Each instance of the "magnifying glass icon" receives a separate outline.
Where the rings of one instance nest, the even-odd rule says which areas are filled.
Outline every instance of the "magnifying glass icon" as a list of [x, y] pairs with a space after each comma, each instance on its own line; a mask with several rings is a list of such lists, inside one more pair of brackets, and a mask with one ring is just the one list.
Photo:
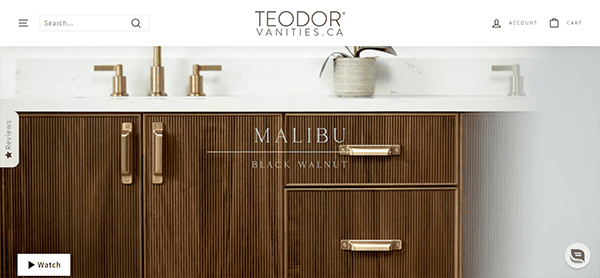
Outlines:
[[134, 18], [131, 22], [132, 26], [135, 27], [141, 28], [140, 25], [140, 21], [136, 18]]

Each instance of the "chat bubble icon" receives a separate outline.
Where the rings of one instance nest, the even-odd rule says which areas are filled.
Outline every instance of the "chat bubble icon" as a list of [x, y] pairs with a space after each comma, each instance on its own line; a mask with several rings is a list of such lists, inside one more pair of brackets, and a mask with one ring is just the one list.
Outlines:
[[571, 249], [571, 261], [572, 261], [576, 263], [584, 263], [585, 261], [585, 255], [583, 250], [579, 249]]

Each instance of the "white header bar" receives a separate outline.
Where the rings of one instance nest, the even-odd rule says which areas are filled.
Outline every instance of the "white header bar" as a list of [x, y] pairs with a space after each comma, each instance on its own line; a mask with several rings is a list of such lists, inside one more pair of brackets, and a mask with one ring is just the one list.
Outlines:
[[[458, 1], [316, 1], [179, 1], [103, 1], [101, 5], [81, 5], [81, 1], [70, 1], [60, 0], [35, 3], [14, 1], [0, 9], [0, 30], [3, 36], [1, 45], [10, 46], [26, 45], [37, 46], [53, 45], [96, 46], [122, 45], [127, 46], [163, 45], [168, 46], [301, 46], [376, 45], [422, 46], [600, 46], [600, 19], [597, 8], [597, 0], [576, 1], [522, 1], [512, 0], [485, 2], [468, 0]], [[69, 28], [58, 26], [46, 26], [46, 20], [71, 22], [62, 17], [49, 17], [45, 15], [64, 15], [78, 24]], [[139, 22], [140, 28], [133, 27], [131, 21], [139, 16]], [[44, 32], [63, 29], [74, 32]], [[144, 32], [125, 32], [134, 29]], [[22, 28], [22, 18], [27, 26]], [[148, 22], [152, 18], [152, 29]]]

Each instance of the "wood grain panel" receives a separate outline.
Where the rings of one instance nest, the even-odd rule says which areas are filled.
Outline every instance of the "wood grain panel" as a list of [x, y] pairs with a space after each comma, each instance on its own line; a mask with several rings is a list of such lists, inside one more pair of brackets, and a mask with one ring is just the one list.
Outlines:
[[152, 159], [146, 159], [145, 211], [147, 216], [145, 223], [146, 277], [283, 277], [283, 214], [282, 170], [275, 168], [252, 168], [253, 161], [274, 162], [282, 159], [280, 153], [244, 153], [214, 154], [207, 151], [279, 151], [280, 147], [274, 144], [260, 144], [254, 142], [254, 128], [282, 129], [282, 116], [278, 114], [263, 115], [219, 114], [193, 114], [189, 115], [171, 114], [145, 115], [145, 157], [151, 157], [151, 124], [158, 121], [164, 123], [164, 184], [150, 184]]
[[[400, 145], [402, 149], [400, 156], [378, 157], [370, 157], [342, 156], [336, 153], [288, 153], [285, 158], [293, 164], [287, 176], [287, 183], [292, 186], [321, 185], [326, 184], [334, 186], [337, 182], [348, 186], [354, 183], [367, 184], [366, 186], [381, 186], [389, 184], [443, 186], [458, 184], [458, 114], [435, 114], [286, 114], [286, 150], [291, 152], [316, 151], [338, 151], [339, 144], [350, 145]], [[325, 143], [318, 143], [317, 128], [326, 128], [328, 139]], [[293, 143], [294, 127], [297, 141], [303, 143]], [[346, 128], [345, 138], [343, 134], [343, 128]], [[309, 137], [307, 128], [311, 129]], [[338, 132], [334, 135], [334, 127]], [[316, 165], [311, 169], [310, 164]], [[337, 168], [333, 166], [336, 161]], [[279, 143], [284, 142], [280, 138]]]
[[141, 158], [140, 115], [74, 114], [20, 114], [20, 164], [15, 168], [2, 169], [2, 187], [4, 227], [2, 231], [4, 257], [2, 263], [5, 270], [3, 277], [16, 277], [17, 253], [71, 253], [71, 277], [142, 277], [141, 230], [142, 226], [141, 207], [141, 159], [134, 159], [133, 166], [134, 179], [131, 185], [122, 185], [120, 174], [120, 139], [121, 123], [130, 122], [134, 123], [133, 157]]
[[[428, 189], [404, 188], [395, 189], [286, 189], [287, 229], [288, 254], [287, 259], [288, 277], [454, 277], [455, 213], [455, 188], [434, 188]], [[403, 243], [402, 250], [389, 252], [361, 252], [341, 251], [340, 246], [341, 239], [400, 239]]]

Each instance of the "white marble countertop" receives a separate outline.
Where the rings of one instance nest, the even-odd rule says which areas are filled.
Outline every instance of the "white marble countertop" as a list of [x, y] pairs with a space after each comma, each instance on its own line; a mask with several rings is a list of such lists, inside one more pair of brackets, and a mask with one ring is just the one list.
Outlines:
[[288, 96], [282, 97], [264, 96], [248, 97], [244, 96], [220, 97], [124, 97], [48, 98], [0, 99], [0, 110], [5, 111], [28, 112], [498, 112], [537, 111], [536, 100], [529, 97], [487, 96], [405, 96], [362, 98], [341, 98], [330, 96]]

